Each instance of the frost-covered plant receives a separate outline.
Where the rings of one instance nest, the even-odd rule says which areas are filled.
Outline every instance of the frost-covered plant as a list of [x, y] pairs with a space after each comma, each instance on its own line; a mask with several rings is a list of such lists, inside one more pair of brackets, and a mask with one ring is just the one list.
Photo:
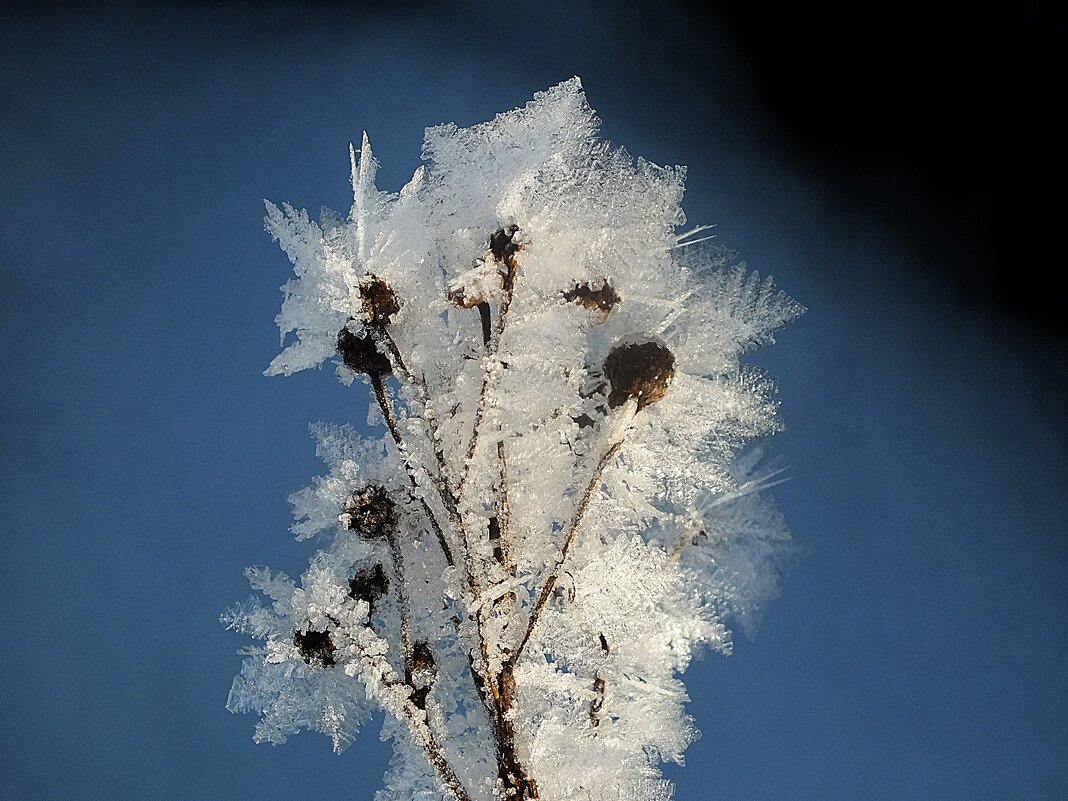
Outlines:
[[268, 204], [267, 227], [296, 265], [278, 320], [283, 335], [297, 334], [266, 372], [287, 375], [338, 355], [341, 381], [367, 380], [383, 438], [367, 439], [350, 428], [319, 425], [312, 429], [330, 473], [293, 497], [296, 536], [325, 542], [298, 583], [261, 567], [247, 571], [252, 585], [271, 600], [230, 609], [223, 620], [261, 640], [233, 684], [228, 709], [261, 714], [255, 738], [277, 743], [304, 727], [325, 732], [340, 751], [379, 707], [397, 752], [381, 799], [668, 799], [673, 789], [657, 770], [661, 760], [679, 761], [695, 735], [679, 676], [701, 646], [730, 651], [729, 620], [748, 625], [775, 590], [789, 535], [764, 490], [775, 478], [751, 443], [778, 428], [771, 381], [738, 359], [802, 309], [693, 230], [681, 235], [684, 169], [657, 167], [597, 139], [598, 122], [575, 78], [535, 96], [526, 106], [465, 130], [450, 124], [427, 129], [422, 166], [398, 195], [375, 189], [376, 164], [366, 137], [352, 159], [355, 202], [348, 218], [313, 222], [304, 211]]

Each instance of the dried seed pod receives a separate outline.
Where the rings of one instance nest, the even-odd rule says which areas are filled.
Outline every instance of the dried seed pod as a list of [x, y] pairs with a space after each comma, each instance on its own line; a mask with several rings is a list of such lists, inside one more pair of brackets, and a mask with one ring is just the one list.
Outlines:
[[346, 528], [359, 533], [370, 539], [381, 538], [392, 535], [396, 528], [398, 517], [395, 504], [382, 486], [370, 485], [354, 493], [344, 508], [341, 518]]
[[393, 369], [387, 357], [378, 350], [375, 342], [370, 336], [354, 334], [347, 326], [338, 333], [337, 350], [342, 357], [344, 364], [355, 372], [383, 376], [390, 375]]
[[391, 316], [400, 310], [400, 305], [391, 287], [382, 279], [373, 275], [368, 275], [360, 282], [360, 292], [363, 303], [363, 310], [371, 324], [384, 325], [390, 321]]
[[378, 563], [372, 568], [364, 568], [356, 572], [349, 580], [349, 586], [348, 597], [358, 600], [365, 600], [369, 605], [371, 614], [373, 615], [375, 602], [389, 591], [389, 579], [384, 570], [382, 564]]
[[294, 644], [299, 650], [304, 661], [310, 665], [316, 665], [324, 668], [333, 666], [336, 662], [334, 656], [336, 649], [327, 631], [319, 631], [311, 629], [307, 631], [294, 631]]
[[608, 401], [612, 409], [621, 406], [631, 398], [636, 398], [640, 410], [664, 397], [674, 373], [675, 357], [666, 346], [654, 341], [617, 345], [609, 354], [604, 365], [604, 373], [612, 386]]
[[585, 308], [593, 310], [600, 310], [605, 318], [620, 301], [620, 296], [606, 278], [601, 287], [594, 289], [589, 282], [579, 284], [571, 289], [564, 292], [564, 299], [568, 302], [574, 302]]
[[[514, 279], [515, 267], [514, 255], [521, 248], [514, 238], [519, 229], [514, 224], [499, 229], [489, 236], [490, 257], [477, 258], [471, 269], [453, 279], [448, 285], [448, 300], [459, 308], [469, 309], [478, 307], [482, 318], [484, 340], [488, 343], [489, 302], [498, 298], [502, 290], [508, 289]], [[507, 269], [501, 270], [500, 263], [506, 265]]]

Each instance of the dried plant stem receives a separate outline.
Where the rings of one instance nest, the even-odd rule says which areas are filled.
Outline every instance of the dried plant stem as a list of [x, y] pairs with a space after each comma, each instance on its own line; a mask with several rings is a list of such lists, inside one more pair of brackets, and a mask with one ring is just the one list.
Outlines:
[[486, 367], [477, 405], [471, 438], [463, 465], [460, 482], [457, 491], [457, 497], [462, 498], [471, 470], [471, 466], [479, 443], [480, 433], [488, 402], [488, 395], [492, 380], [496, 372], [493, 368], [499, 361], [497, 356], [502, 338], [507, 322], [508, 313], [514, 296], [517, 264], [513, 258], [507, 262], [508, 270], [504, 282], [504, 295], [501, 302], [490, 341], [486, 343], [487, 353], [485, 360]]
[[405, 682], [410, 685], [412, 681], [414, 654], [413, 648], [412, 627], [409, 602], [405, 580], [404, 560], [402, 551], [396, 537], [395, 533], [388, 533], [386, 537], [392, 558], [396, 582], [396, 592], [401, 622], [401, 640]]
[[[471, 801], [471, 797], [464, 788], [461, 781], [449, 764], [428, 725], [425, 721], [420, 721], [425, 729], [423, 733], [424, 740], [423, 744], [428, 760], [435, 770], [444, 788], [458, 801]], [[411, 716], [417, 715], [413, 704], [405, 706], [413, 706], [413, 710], [407, 714]], [[414, 721], [410, 719], [409, 725], [412, 726]]]
[[[460, 539], [467, 585], [472, 598], [478, 598], [479, 586], [467, 542], [466, 532], [455, 501], [455, 497], [447, 487], [447, 478], [443, 470], [439, 477], [438, 488], [444, 504], [449, 512]], [[371, 372], [370, 377], [373, 391], [391, 435], [403, 457], [408, 454], [381, 374]], [[476, 664], [474, 657], [470, 659], [473, 681], [495, 691], [495, 682], [490, 675], [489, 649], [484, 635], [480, 613], [476, 613], [473, 620], [481, 665]], [[426, 500], [420, 497], [420, 502], [430, 522], [449, 565], [454, 565], [452, 554], [441, 528]], [[393, 339], [383, 329], [378, 329], [381, 341], [385, 342], [400, 373], [411, 378]], [[404, 647], [406, 680], [411, 681], [411, 645], [409, 632], [408, 642]], [[404, 458], [405, 468], [413, 488], [418, 487], [414, 473], [408, 461]], [[496, 692], [491, 706], [487, 698], [487, 712], [496, 723]], [[444, 456], [439, 455], [440, 464], [444, 464]]]
[[524, 649], [539, 621], [542, 611], [550, 598], [575, 540], [585, 514], [599, 485], [605, 468], [618, 452], [624, 442], [620, 439], [610, 446], [601, 457], [581, 498], [568, 529], [561, 551], [556, 563], [541, 590], [532, 609], [526, 630], [515, 652], [508, 663], [513, 666], [518, 663]]
[[[443, 751], [430, 728], [426, 712], [407, 699], [394, 714], [406, 723], [414, 741], [422, 747], [429, 763], [435, 771], [444, 789], [457, 801], [473, 801], [458, 776], [449, 764]], [[395, 688], [398, 684], [376, 669], [373, 658], [364, 657], [364, 662], [371, 671], [380, 673], [382, 683], [389, 689]]]
[[418, 395], [418, 399], [424, 410], [423, 418], [426, 424], [426, 432], [429, 443], [434, 452], [438, 469], [437, 475], [432, 477], [443, 504], [455, 524], [459, 526], [458, 502], [456, 493], [452, 488], [448, 478], [444, 455], [440, 443], [439, 432], [434, 428], [430, 394], [424, 378], [416, 379], [405, 363], [396, 342], [389, 331], [384, 328], [373, 329], [372, 334], [375, 338], [376, 343], [385, 345], [388, 357], [393, 365], [396, 373], [402, 376]]
[[[408, 451], [405, 445], [394, 414], [391, 401], [386, 391], [381, 374], [370, 372], [369, 376], [373, 390], [375, 396], [392, 437], [400, 452], [413, 490], [418, 490], [418, 484], [414, 471], [407, 458]], [[427, 501], [415, 492], [439, 543], [448, 565], [454, 565], [453, 555], [441, 527]]]
[[[431, 415], [427, 413], [433, 408], [429, 399], [429, 392], [424, 379], [417, 380], [408, 368], [394, 339], [388, 329], [380, 327], [371, 327], [371, 334], [379, 346], [384, 346], [395, 372], [402, 377], [416, 392], [420, 403], [425, 411], [423, 416], [427, 438], [434, 453], [437, 466], [437, 475], [428, 474], [435, 487], [461, 546], [461, 555], [467, 575], [467, 582], [470, 588], [472, 571], [468, 563], [469, 551], [466, 533], [458, 507], [458, 493], [454, 491], [448, 478], [444, 454], [440, 444], [440, 438], [433, 424]], [[453, 564], [450, 553], [449, 565]]]
[[[497, 451], [499, 468], [498, 489], [498, 521], [501, 556], [501, 561], [506, 573], [515, 578], [516, 568], [510, 552], [510, 508], [509, 501], [507, 464], [503, 439], [497, 443]], [[510, 597], [515, 598], [515, 593], [509, 593]]]

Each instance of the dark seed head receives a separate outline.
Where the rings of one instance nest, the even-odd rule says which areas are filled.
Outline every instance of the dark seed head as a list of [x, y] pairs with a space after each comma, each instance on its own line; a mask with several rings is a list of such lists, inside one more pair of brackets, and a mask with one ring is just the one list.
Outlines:
[[646, 342], [618, 345], [610, 353], [605, 361], [604, 372], [611, 385], [611, 392], [608, 399], [609, 406], [616, 408], [626, 403], [631, 397], [637, 400], [639, 410], [663, 398], [674, 373], [675, 357], [667, 347], [657, 342]]
[[564, 293], [564, 297], [567, 302], [574, 302], [585, 308], [593, 310], [601, 310], [606, 317], [621, 299], [621, 298], [606, 278], [601, 287], [594, 289], [589, 282], [577, 285]]
[[371, 614], [373, 614], [375, 602], [389, 591], [389, 579], [384, 570], [382, 564], [376, 564], [371, 568], [363, 568], [350, 578], [348, 596], [353, 599], [366, 601], [369, 605]]
[[370, 336], [353, 334], [347, 326], [338, 333], [337, 347], [338, 353], [342, 355], [344, 364], [355, 372], [382, 375], [387, 375], [391, 374], [392, 369], [388, 358], [378, 350], [374, 341]]
[[360, 291], [363, 302], [363, 309], [371, 324], [386, 325], [392, 316], [400, 310], [400, 305], [391, 287], [383, 280], [371, 274], [360, 283]]
[[491, 252], [497, 261], [508, 262], [519, 249], [519, 245], [513, 240], [519, 229], [515, 224], [500, 228], [491, 235], [489, 239], [489, 244]]
[[372, 485], [355, 492], [344, 508], [344, 514], [347, 518], [346, 525], [349, 529], [358, 532], [370, 539], [385, 537], [393, 533], [397, 524], [396, 505], [381, 486]]
[[314, 630], [302, 631], [297, 630], [294, 634], [294, 644], [299, 650], [304, 661], [310, 665], [316, 665], [320, 667], [329, 667], [335, 664], [335, 647], [327, 631], [318, 631]]

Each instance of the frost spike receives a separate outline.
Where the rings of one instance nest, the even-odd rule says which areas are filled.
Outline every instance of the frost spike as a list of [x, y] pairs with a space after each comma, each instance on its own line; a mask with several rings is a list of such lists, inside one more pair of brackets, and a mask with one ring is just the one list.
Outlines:
[[350, 143], [351, 179], [354, 197], [351, 218], [356, 227], [357, 249], [357, 256], [360, 264], [365, 264], [367, 259], [366, 244], [368, 216], [373, 207], [373, 202], [377, 194], [375, 181], [378, 165], [373, 156], [368, 136], [365, 130], [362, 135], [360, 154], [358, 160], [354, 148]]

